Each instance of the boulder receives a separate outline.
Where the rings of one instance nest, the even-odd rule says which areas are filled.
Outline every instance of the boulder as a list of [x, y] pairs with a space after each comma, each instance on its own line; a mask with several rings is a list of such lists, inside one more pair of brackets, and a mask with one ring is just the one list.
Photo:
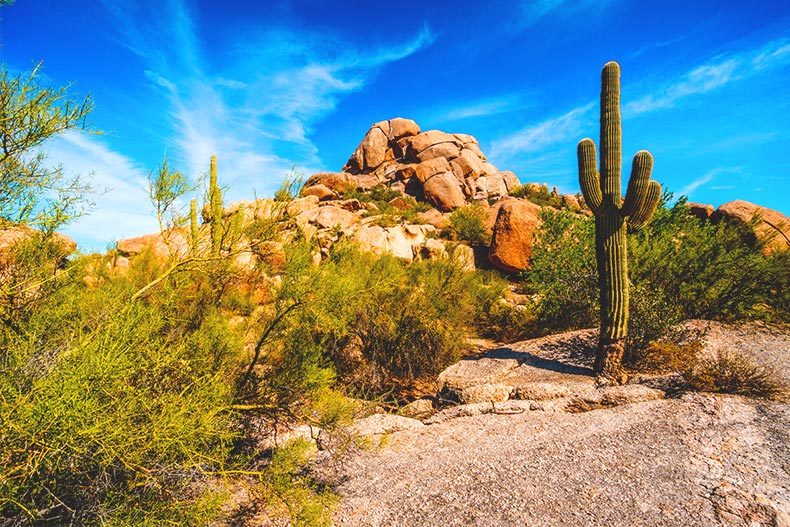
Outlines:
[[460, 155], [461, 151], [458, 145], [454, 143], [446, 143], [440, 143], [429, 147], [416, 154], [416, 158], [421, 162], [436, 158], [443, 158], [446, 160], [454, 159]]
[[508, 193], [512, 191], [521, 186], [520, 181], [516, 175], [511, 171], [501, 171], [500, 173], [505, 183]]
[[344, 172], [331, 173], [327, 172], [313, 174], [305, 183], [303, 187], [308, 187], [321, 184], [336, 192], [341, 192], [348, 188], [351, 184], [350, 182], [351, 174]]
[[292, 217], [296, 217], [306, 211], [316, 209], [319, 207], [319, 198], [314, 195], [307, 195], [307, 196], [293, 200], [286, 205], [286, 213]]
[[445, 211], [449, 211], [461, 207], [466, 204], [466, 199], [461, 187], [461, 184], [455, 176], [450, 172], [446, 172], [435, 175], [425, 182], [423, 188], [426, 200], [440, 210]]
[[726, 220], [744, 224], [748, 224], [755, 216], [759, 214], [760, 220], [753, 229], [754, 236], [767, 242], [764, 250], [764, 254], [770, 254], [776, 251], [790, 249], [790, 218], [775, 210], [759, 206], [744, 200], [735, 200], [722, 205], [710, 216], [710, 220], [714, 222]]
[[367, 225], [359, 228], [352, 236], [351, 239], [359, 244], [362, 249], [377, 254], [383, 254], [389, 250], [389, 245], [387, 239], [387, 233], [383, 228], [377, 225]]
[[425, 184], [430, 179], [437, 174], [449, 172], [452, 169], [449, 163], [444, 157], [437, 157], [412, 166], [414, 167], [414, 172], [415, 176], [420, 183]]
[[423, 243], [421, 250], [421, 256], [426, 259], [433, 260], [439, 260], [447, 257], [447, 252], [443, 242], [434, 238], [429, 238]]
[[[2, 223], [0, 226], [0, 261], [4, 261], [15, 245], [31, 238], [41, 231], [23, 225], [10, 223]], [[59, 246], [64, 257], [76, 250], [77, 245], [74, 240], [67, 236], [59, 233], [53, 233], [52, 238], [55, 244]]]
[[165, 261], [172, 257], [183, 258], [189, 253], [189, 242], [185, 233], [178, 229], [174, 229], [159, 233], [154, 233], [116, 241], [116, 248], [119, 254], [126, 257], [135, 256], [140, 254], [149, 249], [156, 259], [161, 262]]
[[688, 207], [691, 214], [696, 217], [702, 220], [708, 220], [715, 211], [715, 207], [710, 204], [703, 204], [691, 202], [686, 202], [686, 206]]
[[492, 241], [489, 250], [489, 259], [495, 267], [508, 272], [518, 272], [528, 269], [532, 250], [532, 239], [534, 231], [540, 224], [540, 215], [541, 207], [526, 200], [509, 200], [499, 208], [493, 230]]
[[397, 117], [389, 121], [390, 129], [389, 139], [393, 141], [400, 139], [404, 137], [414, 136], [420, 133], [420, 128], [414, 120]]
[[486, 189], [488, 198], [493, 198], [507, 196], [508, 192], [504, 179], [504, 178], [500, 172], [494, 175], [488, 176], [486, 182]]
[[431, 225], [438, 229], [443, 229], [449, 225], [449, 215], [441, 212], [434, 208], [431, 208], [425, 212], [421, 212], [417, 214], [417, 219], [422, 223]]
[[432, 146], [444, 143], [451, 143], [460, 148], [462, 144], [454, 135], [437, 130], [430, 130], [421, 133], [413, 137], [409, 142], [411, 151], [415, 157], [425, 150]]
[[345, 229], [359, 222], [360, 217], [353, 213], [336, 206], [329, 205], [303, 212], [296, 217], [298, 223], [303, 222], [307, 222], [315, 224], [323, 228], [328, 229], [336, 227], [341, 229]]
[[391, 227], [386, 229], [387, 240], [389, 251], [395, 256], [411, 262], [417, 249], [424, 241], [425, 237], [419, 226], [413, 225], [400, 225], [402, 226]]
[[399, 410], [399, 414], [405, 417], [420, 419], [431, 416], [430, 415], [434, 412], [433, 401], [427, 398], [422, 398], [411, 402]]
[[407, 210], [412, 208], [412, 205], [407, 202], [407, 201], [400, 197], [396, 197], [388, 201], [388, 204], [398, 210], [402, 211]]
[[569, 210], [573, 212], [581, 212], [581, 207], [579, 201], [576, 195], [570, 194], [566, 194], [562, 196], [562, 201], [565, 207]]
[[454, 248], [452, 255], [452, 259], [457, 262], [464, 271], [474, 271], [476, 268], [474, 251], [470, 246], [463, 244], [459, 244]]
[[452, 162], [457, 175], [461, 176], [461, 178], [471, 177], [475, 179], [484, 173], [483, 160], [471, 150], [465, 148], [460, 153]]
[[338, 194], [323, 184], [317, 184], [312, 186], [304, 188], [301, 193], [303, 197], [306, 196], [314, 196], [318, 197], [319, 201], [324, 201], [336, 199], [338, 198]]

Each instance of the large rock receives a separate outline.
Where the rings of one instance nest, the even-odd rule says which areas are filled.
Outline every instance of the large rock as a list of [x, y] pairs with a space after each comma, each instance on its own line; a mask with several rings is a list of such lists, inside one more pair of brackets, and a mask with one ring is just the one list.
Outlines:
[[420, 128], [415, 121], [408, 119], [398, 117], [390, 120], [390, 140], [397, 140], [402, 138], [416, 135], [420, 133]]
[[454, 135], [437, 130], [430, 130], [421, 133], [413, 137], [409, 143], [412, 155], [416, 158], [420, 153], [433, 146], [445, 143], [455, 144], [456, 148], [460, 148], [462, 144]]
[[757, 215], [761, 221], [754, 227], [753, 232], [756, 237], [767, 241], [764, 251], [767, 254], [780, 250], [790, 249], [790, 218], [775, 210], [759, 206], [744, 200], [735, 200], [721, 205], [709, 219], [715, 223], [724, 219], [747, 225]]
[[154, 233], [116, 241], [116, 249], [121, 256], [128, 257], [138, 255], [149, 249], [153, 255], [158, 261], [163, 262], [171, 258], [184, 258], [189, 252], [189, 242], [184, 232], [178, 229], [174, 229], [159, 233]]
[[288, 215], [293, 217], [297, 216], [306, 211], [316, 209], [319, 207], [319, 197], [315, 195], [307, 195], [305, 196], [288, 202], [285, 208]]
[[353, 233], [351, 239], [359, 244], [361, 248], [375, 254], [382, 254], [389, 251], [389, 245], [387, 239], [387, 233], [381, 226], [375, 225], [367, 225], [361, 227]]
[[[15, 245], [30, 239], [41, 232], [23, 225], [8, 223], [2, 223], [0, 226], [0, 261], [5, 261]], [[51, 234], [53, 242], [62, 250], [62, 256], [66, 256], [76, 250], [77, 243], [68, 236], [58, 233]]]
[[348, 211], [336, 206], [329, 205], [306, 211], [297, 216], [297, 223], [308, 222], [315, 224], [323, 228], [327, 229], [336, 228], [345, 229], [359, 222], [360, 217], [352, 212]]
[[440, 210], [445, 211], [449, 211], [466, 205], [466, 199], [461, 187], [461, 183], [450, 171], [435, 175], [426, 181], [423, 188], [426, 200]]
[[406, 165], [414, 169], [414, 175], [420, 183], [425, 184], [429, 179], [438, 174], [447, 172], [451, 170], [451, 167], [448, 161], [442, 157], [438, 157], [418, 164]]
[[686, 206], [688, 207], [691, 214], [696, 217], [703, 220], [708, 220], [715, 211], [715, 207], [710, 204], [703, 204], [691, 202], [686, 202]]
[[321, 201], [325, 201], [339, 198], [338, 197], [338, 194], [334, 191], [330, 189], [326, 186], [322, 184], [317, 184], [309, 187], [305, 187], [302, 192], [302, 196], [308, 196], [312, 195], [317, 197]]
[[492, 240], [489, 252], [489, 259], [494, 266], [502, 270], [510, 272], [518, 272], [528, 269], [532, 251], [532, 240], [534, 231], [540, 224], [540, 215], [541, 207], [526, 200], [509, 200], [499, 208], [494, 226]]

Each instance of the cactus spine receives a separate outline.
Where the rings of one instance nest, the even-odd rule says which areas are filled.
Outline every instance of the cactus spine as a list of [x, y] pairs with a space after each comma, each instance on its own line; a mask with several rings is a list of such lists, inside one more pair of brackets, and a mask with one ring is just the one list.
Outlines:
[[217, 181], [217, 160], [216, 155], [212, 155], [210, 162], [209, 185], [210, 226], [212, 256], [219, 256], [221, 248], [223, 235], [222, 210], [223, 209], [222, 198], [222, 193]]
[[650, 181], [653, 159], [650, 153], [643, 150], [635, 155], [625, 200], [621, 197], [621, 160], [620, 67], [616, 62], [609, 62], [603, 67], [600, 109], [600, 139], [601, 143], [600, 174], [596, 169], [596, 156], [595, 143], [589, 138], [583, 139], [578, 145], [579, 181], [585, 201], [595, 216], [596, 228], [596, 257], [598, 269], [600, 296], [600, 337], [594, 367], [597, 376], [609, 382], [621, 382], [623, 377], [621, 365], [628, 325], [629, 284], [627, 269], [627, 249], [626, 232], [638, 230], [651, 220], [661, 197], [661, 185], [654, 181]]

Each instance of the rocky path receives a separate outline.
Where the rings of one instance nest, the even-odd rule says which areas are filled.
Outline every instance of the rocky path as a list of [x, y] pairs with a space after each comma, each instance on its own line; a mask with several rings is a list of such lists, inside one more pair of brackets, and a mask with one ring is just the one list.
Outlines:
[[[443, 374], [444, 395], [466, 404], [450, 407], [420, 421], [374, 416], [359, 425], [362, 433], [389, 432], [381, 447], [352, 455], [332, 477], [342, 498], [334, 519], [337, 526], [665, 526], [790, 526], [790, 404], [696, 393], [666, 400], [660, 391], [640, 385], [597, 390], [585, 372], [584, 346], [591, 335], [578, 332], [518, 344], [454, 366]], [[788, 355], [787, 335], [763, 329], [716, 327], [708, 341], [709, 347], [725, 344], [775, 362]]]

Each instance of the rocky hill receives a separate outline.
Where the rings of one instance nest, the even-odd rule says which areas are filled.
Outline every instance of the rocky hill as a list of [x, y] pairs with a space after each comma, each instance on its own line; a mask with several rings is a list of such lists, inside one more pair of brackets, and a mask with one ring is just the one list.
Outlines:
[[[555, 187], [551, 192], [546, 183], [522, 183], [513, 172], [500, 170], [489, 162], [472, 135], [434, 130], [422, 131], [414, 121], [400, 117], [373, 124], [341, 171], [312, 174], [306, 181], [297, 198], [287, 203], [266, 199], [234, 203], [224, 209], [224, 216], [230, 216], [243, 209], [245, 225], [257, 220], [281, 222], [284, 239], [297, 233], [317, 241], [316, 262], [328, 255], [330, 246], [340, 238], [352, 239], [374, 253], [388, 252], [404, 259], [454, 257], [470, 268], [479, 265], [492, 266], [510, 274], [529, 268], [534, 233], [540, 222], [542, 207], [565, 209], [578, 214], [590, 214], [579, 194], [560, 195]], [[790, 245], [790, 219], [776, 211], [737, 199], [716, 209], [711, 205], [689, 203], [692, 214], [709, 221], [732, 221], [749, 224], [756, 213], [760, 218], [753, 226], [755, 237], [768, 238], [767, 253]], [[447, 243], [442, 234], [448, 227], [452, 212], [472, 206], [482, 208], [485, 228], [491, 242], [474, 249], [463, 243]], [[126, 258], [138, 254], [147, 246], [163, 258], [173, 252], [184, 254], [188, 240], [186, 233], [173, 231], [163, 235], [153, 234], [119, 241], [117, 245], [121, 267], [127, 265]], [[258, 258], [282, 259], [282, 249], [267, 243], [263, 255], [252, 249], [261, 246], [253, 240], [246, 240], [250, 249], [242, 260], [251, 265]]]

